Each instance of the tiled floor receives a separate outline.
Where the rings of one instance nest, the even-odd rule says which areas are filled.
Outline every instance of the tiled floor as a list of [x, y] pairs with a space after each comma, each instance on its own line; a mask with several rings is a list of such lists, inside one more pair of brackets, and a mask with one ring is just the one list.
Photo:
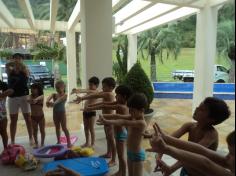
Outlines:
[[[161, 127], [167, 132], [170, 133], [177, 129], [184, 123], [193, 120], [191, 119], [192, 109], [191, 111], [192, 104], [190, 100], [183, 100], [163, 99], [161, 100], [155, 100], [152, 106], [156, 111], [156, 113], [151, 123], [158, 122]], [[82, 114], [79, 105], [69, 104], [67, 108], [68, 120], [68, 125], [71, 131], [79, 137], [79, 142], [75, 145], [81, 145], [84, 141], [83, 129], [81, 128], [82, 118]], [[231, 118], [222, 124], [217, 127], [220, 135], [220, 146], [219, 148], [220, 152], [227, 152], [227, 147], [225, 142], [225, 138], [229, 132], [235, 129], [235, 101], [230, 101], [226, 103], [228, 103], [231, 108], [232, 114]], [[0, 165], [0, 176], [15, 176], [17, 173], [17, 176], [42, 176], [41, 166], [37, 171], [33, 172], [26, 173], [17, 168], [11, 167], [4, 167]], [[47, 124], [47, 144], [54, 144], [55, 142], [54, 129], [52, 119], [52, 113], [51, 109], [45, 108], [45, 113]], [[24, 122], [21, 117], [18, 124], [17, 143], [24, 144], [26, 147], [27, 145], [27, 137], [21, 137], [27, 135], [25, 127]], [[153, 154], [147, 153], [147, 160], [145, 163], [145, 176], [152, 175], [158, 176], [158, 173], [153, 174], [153, 169], [155, 166], [155, 160]], [[105, 147], [105, 141], [103, 137], [102, 139], [103, 133], [102, 127], [97, 129], [98, 138], [96, 148], [97, 154], [103, 154]], [[171, 158], [165, 156], [165, 160], [169, 165], [176, 161]], [[149, 143], [146, 139], [143, 144], [144, 148], [149, 148]], [[116, 170], [118, 168], [112, 168], [111, 172]], [[179, 175], [177, 171], [174, 175], [175, 176]], [[26, 148], [30, 151], [32, 150], [29, 147]], [[2, 149], [1, 142], [0, 144], [0, 150]], [[43, 163], [46, 161], [42, 161], [42, 165]], [[159, 174], [160, 176], [163, 174]]]

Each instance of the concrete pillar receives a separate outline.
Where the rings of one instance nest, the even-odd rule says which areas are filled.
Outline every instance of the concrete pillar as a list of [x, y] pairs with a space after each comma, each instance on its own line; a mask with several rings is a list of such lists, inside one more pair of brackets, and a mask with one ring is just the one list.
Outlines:
[[71, 30], [73, 31], [67, 31], [66, 34], [66, 44], [67, 62], [67, 80], [68, 92], [69, 98], [68, 96], [68, 101], [72, 101], [73, 99], [73, 98], [70, 94], [73, 88], [77, 88], [77, 84], [76, 61], [76, 46], [75, 35], [75, 31]]
[[137, 61], [138, 54], [137, 51], [138, 53], [137, 49], [138, 45], [137, 44], [137, 34], [133, 34], [135, 35], [128, 35], [128, 62], [127, 67], [128, 65], [128, 72]]
[[112, 76], [112, 0], [81, 0], [81, 29], [82, 49], [81, 58], [82, 68], [81, 66], [82, 72], [81, 76], [82, 80], [82, 87], [86, 87], [88, 79], [93, 76], [97, 76], [102, 80], [103, 78]]
[[201, 9], [199, 14], [197, 14], [197, 25], [196, 44], [195, 67], [195, 78], [194, 85], [193, 108], [193, 112], [195, 109], [206, 97], [213, 96], [214, 71], [215, 60], [216, 54], [216, 47], [217, 29], [217, 25], [218, 7], [213, 7], [207, 6], [202, 9]]

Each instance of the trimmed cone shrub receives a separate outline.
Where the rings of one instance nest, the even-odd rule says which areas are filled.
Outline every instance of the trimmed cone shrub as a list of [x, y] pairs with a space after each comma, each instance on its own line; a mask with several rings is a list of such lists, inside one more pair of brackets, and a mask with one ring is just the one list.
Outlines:
[[144, 93], [146, 96], [148, 100], [149, 106], [147, 110], [149, 110], [151, 104], [154, 98], [154, 93], [151, 81], [150, 80], [144, 71], [139, 63], [136, 63], [131, 69], [126, 76], [125, 81], [124, 79], [124, 84], [129, 87], [135, 92], [133, 93]]

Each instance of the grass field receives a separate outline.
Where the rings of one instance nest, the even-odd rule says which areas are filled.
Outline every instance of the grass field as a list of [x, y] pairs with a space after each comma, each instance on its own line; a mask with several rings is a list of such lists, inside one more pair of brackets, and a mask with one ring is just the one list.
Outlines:
[[[169, 59], [164, 61], [164, 64], [161, 63], [157, 57], [157, 73], [158, 81], [163, 82], [169, 82], [177, 81], [173, 79], [171, 73], [175, 70], [192, 70], [194, 69], [195, 49], [191, 48], [184, 48], [183, 50], [182, 48], [180, 55], [179, 55], [177, 60], [170, 58]], [[142, 58], [141, 54], [139, 51], [138, 59], [140, 62], [147, 75], [150, 76], [150, 59], [146, 60]], [[229, 69], [230, 67], [229, 62], [224, 58], [218, 56], [216, 59], [216, 64], [224, 65], [225, 67]], [[116, 60], [115, 50], [113, 53], [113, 61], [117, 61]]]

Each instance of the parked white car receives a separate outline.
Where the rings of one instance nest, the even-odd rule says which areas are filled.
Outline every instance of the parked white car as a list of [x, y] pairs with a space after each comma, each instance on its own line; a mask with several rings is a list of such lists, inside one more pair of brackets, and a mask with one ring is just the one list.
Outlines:
[[[215, 75], [214, 78], [214, 82], [219, 83], [228, 83], [229, 81], [229, 70], [224, 67], [225, 66], [219, 65], [215, 65], [215, 69], [214, 71]], [[177, 70], [173, 72], [172, 71], [172, 76], [174, 79], [178, 79], [184, 82], [192, 82], [194, 81], [195, 73], [194, 71], [190, 70]]]

